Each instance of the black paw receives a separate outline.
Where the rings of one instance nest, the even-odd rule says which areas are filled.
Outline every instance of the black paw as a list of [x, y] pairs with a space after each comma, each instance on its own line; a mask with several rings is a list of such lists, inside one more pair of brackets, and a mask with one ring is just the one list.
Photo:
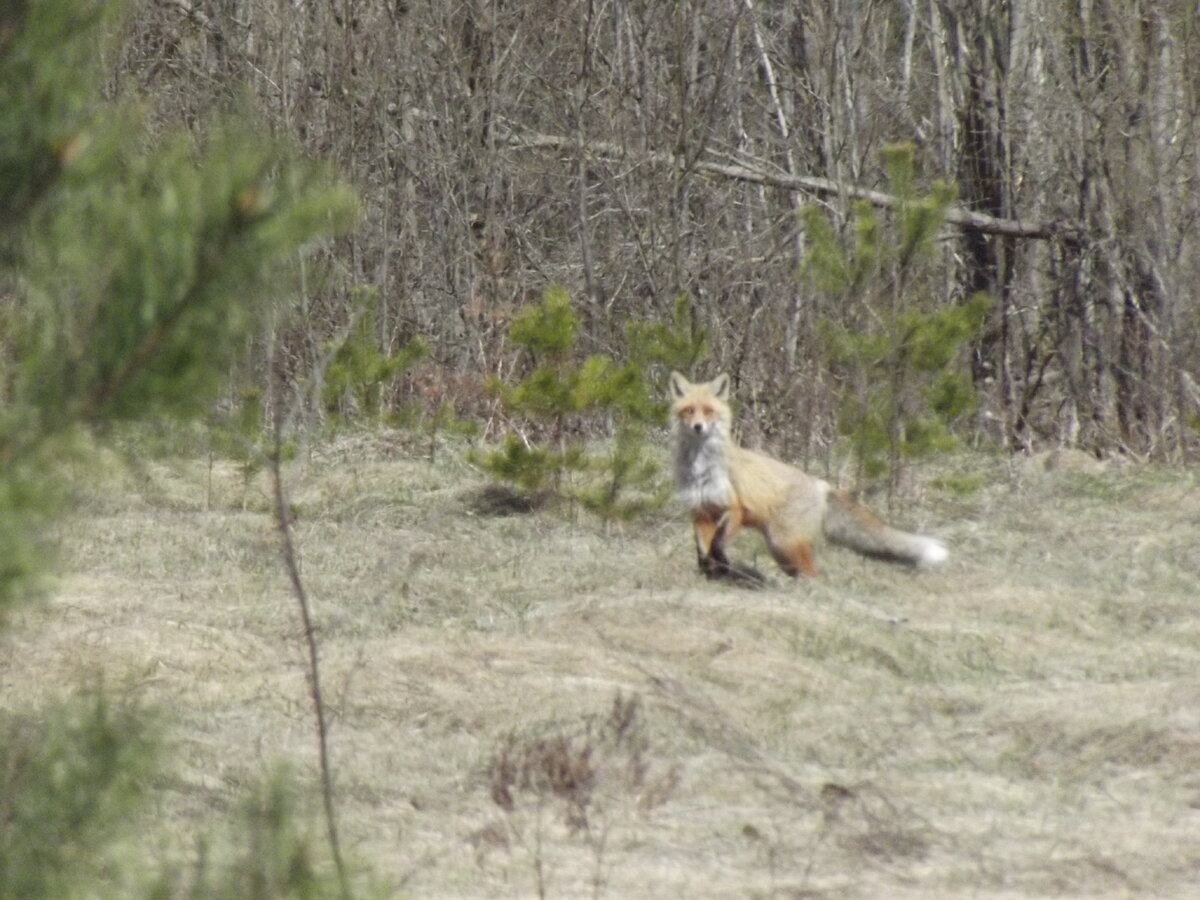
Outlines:
[[720, 557], [712, 556], [700, 558], [700, 569], [709, 580], [727, 580], [744, 587], [759, 588], [764, 586], [767, 582], [766, 577], [755, 568], [734, 564], [722, 555]]

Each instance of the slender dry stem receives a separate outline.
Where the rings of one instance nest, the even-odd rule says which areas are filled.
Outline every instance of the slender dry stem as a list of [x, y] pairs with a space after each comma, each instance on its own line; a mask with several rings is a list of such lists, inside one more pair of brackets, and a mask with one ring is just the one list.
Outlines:
[[280, 536], [283, 561], [300, 614], [308, 657], [307, 676], [316, 724], [323, 807], [330, 850], [337, 871], [342, 897], [349, 900], [352, 896], [340, 844], [334, 800], [332, 769], [329, 756], [328, 728], [321, 685], [318, 641], [306, 588], [300, 571], [282, 473], [283, 441], [283, 405], [278, 388], [279, 380], [275, 379], [276, 389], [273, 437], [273, 445], [268, 455], [276, 523]]

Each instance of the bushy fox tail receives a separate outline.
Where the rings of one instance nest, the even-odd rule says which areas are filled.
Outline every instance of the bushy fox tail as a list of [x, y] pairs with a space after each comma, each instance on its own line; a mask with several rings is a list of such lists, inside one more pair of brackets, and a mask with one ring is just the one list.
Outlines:
[[827, 539], [832, 543], [847, 547], [868, 557], [903, 563], [922, 568], [943, 563], [949, 556], [945, 543], [936, 538], [905, 532], [887, 525], [844, 491], [833, 489], [828, 494], [824, 530]]

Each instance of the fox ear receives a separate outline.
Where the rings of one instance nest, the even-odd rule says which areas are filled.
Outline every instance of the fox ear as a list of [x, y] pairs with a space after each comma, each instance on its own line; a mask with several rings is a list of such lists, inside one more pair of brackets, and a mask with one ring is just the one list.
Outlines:
[[720, 373], [711, 383], [711, 389], [718, 399], [724, 401], [728, 399], [730, 384], [730, 379], [728, 373]]
[[669, 383], [671, 392], [675, 398], [681, 397], [691, 388], [691, 384], [677, 371], [671, 371], [669, 378]]

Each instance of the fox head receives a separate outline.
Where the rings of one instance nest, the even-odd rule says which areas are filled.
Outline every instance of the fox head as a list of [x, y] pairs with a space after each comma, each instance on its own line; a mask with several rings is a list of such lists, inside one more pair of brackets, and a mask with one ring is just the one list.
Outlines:
[[728, 374], [722, 373], [710, 382], [691, 383], [678, 372], [672, 372], [670, 378], [670, 388], [672, 396], [671, 416], [682, 434], [698, 437], [720, 434], [726, 429], [730, 415], [728, 401], [730, 380]]

